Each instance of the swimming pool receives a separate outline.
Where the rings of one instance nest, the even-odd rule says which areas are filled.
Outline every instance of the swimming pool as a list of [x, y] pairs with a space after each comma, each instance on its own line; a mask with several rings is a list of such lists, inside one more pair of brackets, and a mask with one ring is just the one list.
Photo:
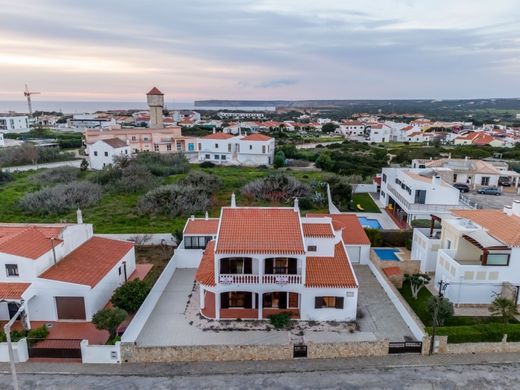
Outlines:
[[361, 216], [359, 216], [357, 217], [361, 225], [365, 228], [377, 229], [381, 229], [382, 227], [378, 220], [376, 219], [372, 219]]
[[374, 251], [376, 253], [380, 260], [385, 261], [400, 261], [400, 259], [395, 254], [401, 251], [399, 249], [391, 248], [375, 248]]

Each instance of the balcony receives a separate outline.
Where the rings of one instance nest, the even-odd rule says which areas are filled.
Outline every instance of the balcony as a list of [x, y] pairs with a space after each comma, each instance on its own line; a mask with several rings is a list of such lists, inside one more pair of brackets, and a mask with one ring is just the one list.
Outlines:
[[400, 193], [397, 190], [392, 184], [387, 184], [387, 189], [394, 199], [403, 208], [406, 213], [415, 213], [423, 211], [426, 212], [445, 212], [449, 210], [454, 208], [463, 209], [473, 208], [461, 202], [457, 204], [425, 204], [411, 203]]
[[219, 274], [219, 284], [273, 284], [277, 285], [298, 284], [302, 284], [302, 276], [295, 274], [278, 274], [262, 275], [262, 276], [254, 274]]

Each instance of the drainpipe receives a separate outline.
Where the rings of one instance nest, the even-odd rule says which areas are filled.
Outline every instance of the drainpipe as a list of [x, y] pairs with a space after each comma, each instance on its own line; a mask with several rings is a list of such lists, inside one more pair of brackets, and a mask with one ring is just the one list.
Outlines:
[[124, 274], [125, 282], [127, 282], [127, 274], [126, 261], [123, 261], [123, 264], [122, 262], [123, 266]]
[[55, 248], [54, 242], [55, 238], [53, 237], [51, 237], [51, 242], [53, 255], [54, 265], [56, 265], [57, 264]]

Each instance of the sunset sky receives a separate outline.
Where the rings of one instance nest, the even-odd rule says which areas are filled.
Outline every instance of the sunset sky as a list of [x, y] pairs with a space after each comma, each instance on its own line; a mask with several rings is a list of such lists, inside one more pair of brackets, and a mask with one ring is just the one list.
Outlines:
[[145, 92], [156, 84], [166, 95], [168, 100], [183, 101], [214, 98], [229, 99], [340, 99], [520, 97], [520, 6], [517, 0], [417, 0], [332, 1], [328, 0], [257, 0], [116, 1], [106, 0], [73, 1], [59, 0], [0, 0], [0, 100], [19, 100], [25, 84], [42, 93], [41, 100], [100, 100], [141, 101]]

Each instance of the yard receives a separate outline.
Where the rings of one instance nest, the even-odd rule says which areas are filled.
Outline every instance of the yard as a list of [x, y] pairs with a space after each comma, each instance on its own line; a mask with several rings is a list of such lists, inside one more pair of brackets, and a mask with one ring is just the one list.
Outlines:
[[353, 194], [353, 202], [354, 206], [355, 206], [359, 204], [364, 210], [364, 212], [369, 212], [380, 213], [381, 211], [377, 205], [375, 203], [368, 193], [355, 193], [357, 194]]
[[154, 245], [148, 245], [144, 246], [136, 246], [136, 264], [152, 264], [153, 266], [149, 273], [148, 273], [144, 279], [151, 286], [153, 286], [172, 256], [174, 251], [172, 247], [168, 246]]

